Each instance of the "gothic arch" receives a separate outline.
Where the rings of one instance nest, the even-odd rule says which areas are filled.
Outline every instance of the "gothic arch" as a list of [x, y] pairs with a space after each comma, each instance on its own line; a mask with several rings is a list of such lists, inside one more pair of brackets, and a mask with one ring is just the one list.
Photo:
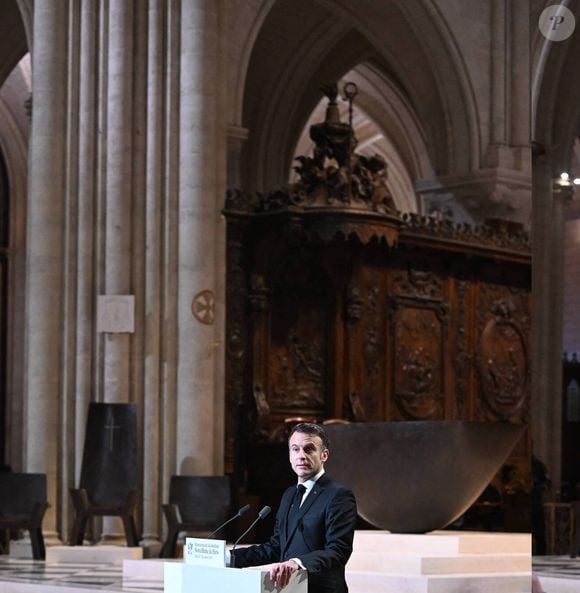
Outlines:
[[3, 83], [16, 66], [20, 60], [28, 51], [28, 43], [26, 34], [26, 30], [30, 28], [30, 23], [26, 26], [23, 20], [23, 15], [22, 11], [29, 4], [24, 0], [5, 0], [0, 3], [0, 56], [2, 56], [0, 63], [0, 85]]
[[[462, 174], [480, 166], [481, 150], [477, 112], [469, 77], [447, 26], [431, 0], [414, 3], [412, 7], [403, 2], [393, 2], [372, 10], [368, 2], [357, 3], [355, 11], [351, 3], [340, 0], [321, 0], [314, 2], [280, 0], [272, 4], [255, 39], [244, 82], [243, 125], [249, 129], [249, 139], [245, 148], [244, 185], [251, 190], [263, 190], [284, 184], [299, 135], [320, 98], [320, 83], [339, 79], [355, 67], [370, 63], [388, 88], [395, 88], [406, 101], [408, 109], [422, 126], [421, 144], [428, 147], [429, 167], [435, 175]], [[405, 31], [404, 40], [400, 34], [401, 26]]]
[[437, 174], [460, 174], [479, 167], [483, 148], [475, 94], [468, 71], [453, 31], [436, 0], [420, 0], [416, 2], [399, 1], [382, 3], [379, 8], [374, 0], [363, 0], [354, 4], [348, 0], [319, 0], [323, 5], [334, 6], [335, 11], [350, 20], [386, 61], [387, 69], [407, 92], [419, 118], [427, 128], [429, 141], [434, 157], [433, 161]]
[[[580, 37], [575, 33], [569, 39], [561, 43], [550, 41], [545, 38], [536, 30], [533, 44], [534, 52], [534, 74], [532, 82], [532, 137], [551, 153], [554, 175], [569, 169], [574, 141], [580, 130], [580, 76], [574, 74], [577, 70], [577, 57], [580, 53]], [[577, 10], [576, 15], [577, 21], [580, 15]]]
[[[377, 153], [384, 158], [387, 164], [387, 185], [395, 201], [397, 208], [402, 212], [417, 212], [421, 210], [414, 186], [414, 180], [433, 177], [433, 170], [425, 138], [425, 133], [406, 97], [397, 88], [381, 71], [368, 62], [357, 66], [343, 77], [338, 86], [343, 89], [345, 82], [353, 82], [358, 86], [353, 124], [358, 143], [357, 152], [370, 156]], [[297, 155], [310, 154], [314, 145], [309, 136], [309, 126], [323, 120], [327, 101], [322, 99], [312, 113], [299, 138], [293, 153]], [[347, 108], [343, 102], [343, 121], [347, 120]]]
[[28, 0], [7, 0], [0, 4], [0, 110], [0, 156], [5, 166], [5, 185], [3, 198], [6, 202], [7, 216], [6, 235], [1, 247], [7, 248], [2, 257], [2, 282], [3, 286], [1, 311], [7, 319], [0, 321], [2, 349], [0, 365], [5, 367], [6, 372], [2, 379], [0, 404], [3, 421], [0, 427], [2, 438], [0, 462], [5, 460], [15, 468], [22, 467], [23, 435], [21, 430], [23, 369], [23, 341], [25, 278], [26, 211], [27, 195], [29, 122], [25, 102], [30, 96], [30, 67], [27, 32], [31, 30], [31, 6]]
[[[241, 122], [243, 106], [245, 82], [252, 52], [256, 39], [269, 12], [277, 0], [231, 0], [237, 2], [236, 21], [230, 28], [230, 32], [228, 48], [228, 62], [234, 66], [228, 70], [230, 77], [228, 88], [232, 90], [228, 98], [229, 103], [228, 110], [230, 122], [236, 124]], [[239, 25], [245, 23], [247, 27]]]

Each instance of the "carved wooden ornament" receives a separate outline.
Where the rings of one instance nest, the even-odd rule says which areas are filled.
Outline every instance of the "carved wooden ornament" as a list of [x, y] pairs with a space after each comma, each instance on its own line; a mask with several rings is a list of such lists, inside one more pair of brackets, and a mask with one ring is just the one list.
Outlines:
[[480, 340], [480, 351], [478, 361], [482, 384], [482, 393], [484, 400], [496, 416], [502, 419], [507, 419], [517, 412], [524, 403], [526, 394], [526, 385], [528, 370], [527, 356], [525, 340], [518, 325], [510, 320], [490, 319], [486, 325]]

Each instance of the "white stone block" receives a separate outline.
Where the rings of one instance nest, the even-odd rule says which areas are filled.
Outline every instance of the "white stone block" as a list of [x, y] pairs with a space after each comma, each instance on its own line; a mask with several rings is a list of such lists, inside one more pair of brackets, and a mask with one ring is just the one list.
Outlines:
[[109, 545], [99, 545], [97, 546], [51, 546], [46, 548], [46, 559], [47, 563], [107, 563], [122, 564], [125, 559], [140, 559], [144, 556], [142, 548], [138, 547], [115, 546]]
[[350, 593], [477, 593], [530, 593], [531, 577], [529, 573], [509, 574], [434, 575], [430, 576], [394, 575], [386, 575], [378, 573], [362, 572], [347, 572], [346, 576]]
[[123, 582], [138, 579], [162, 582], [164, 577], [164, 567], [165, 563], [183, 563], [183, 559], [170, 559], [157, 558], [153, 559], [125, 559], [123, 562]]
[[31, 543], [29, 537], [24, 539], [16, 540], [10, 540], [9, 555], [11, 558], [26, 559], [32, 559], [33, 557]]
[[354, 549], [358, 551], [381, 551], [386, 554], [397, 556], [450, 556], [460, 554], [531, 554], [531, 535], [526, 533], [459, 532], [449, 531], [436, 531], [426, 534], [396, 534], [383, 531], [355, 531]]
[[352, 555], [347, 565], [347, 570], [360, 571], [381, 572], [386, 574], [403, 573], [422, 575], [465, 573], [488, 573], [523, 572], [531, 570], [531, 556], [524, 554], [514, 554], [488, 555], [476, 554], [452, 556], [416, 556], [393, 556], [378, 552], [362, 552], [355, 550]]

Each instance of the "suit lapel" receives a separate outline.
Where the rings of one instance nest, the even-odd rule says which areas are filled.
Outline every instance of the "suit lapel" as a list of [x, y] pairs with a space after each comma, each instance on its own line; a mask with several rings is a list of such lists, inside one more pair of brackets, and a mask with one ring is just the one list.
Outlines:
[[283, 556], [296, 530], [301, 523], [304, 516], [325, 489], [326, 476], [324, 474], [315, 484], [301, 506], [292, 526], [288, 524], [288, 513], [286, 513], [285, 525], [286, 541], [282, 553]]

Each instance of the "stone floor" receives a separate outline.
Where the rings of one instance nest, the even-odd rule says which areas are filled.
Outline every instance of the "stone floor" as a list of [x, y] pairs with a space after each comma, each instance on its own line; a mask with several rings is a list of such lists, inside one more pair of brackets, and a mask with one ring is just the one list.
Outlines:
[[[44, 562], [0, 556], [0, 593], [80, 593], [98, 590], [114, 593], [158, 593], [163, 591], [163, 582], [145, 571], [140, 575], [133, 573], [123, 579], [123, 567], [121, 563], [101, 562], [68, 562], [64, 563]], [[540, 578], [545, 593], [580, 593], [580, 559], [571, 559], [566, 556], [553, 556], [549, 557], [534, 557], [533, 568]]]
[[47, 562], [22, 559], [13, 559], [6, 556], [0, 556], [0, 593], [73, 593], [92, 590], [97, 590], [113, 592], [150, 593], [163, 591], [163, 582], [134, 577], [130, 579], [123, 579], [123, 564], [103, 563], [76, 563], [56, 564]]
[[539, 577], [545, 593], [580, 593], [580, 558], [572, 559], [568, 556], [537, 556], [533, 558], [533, 570]]

